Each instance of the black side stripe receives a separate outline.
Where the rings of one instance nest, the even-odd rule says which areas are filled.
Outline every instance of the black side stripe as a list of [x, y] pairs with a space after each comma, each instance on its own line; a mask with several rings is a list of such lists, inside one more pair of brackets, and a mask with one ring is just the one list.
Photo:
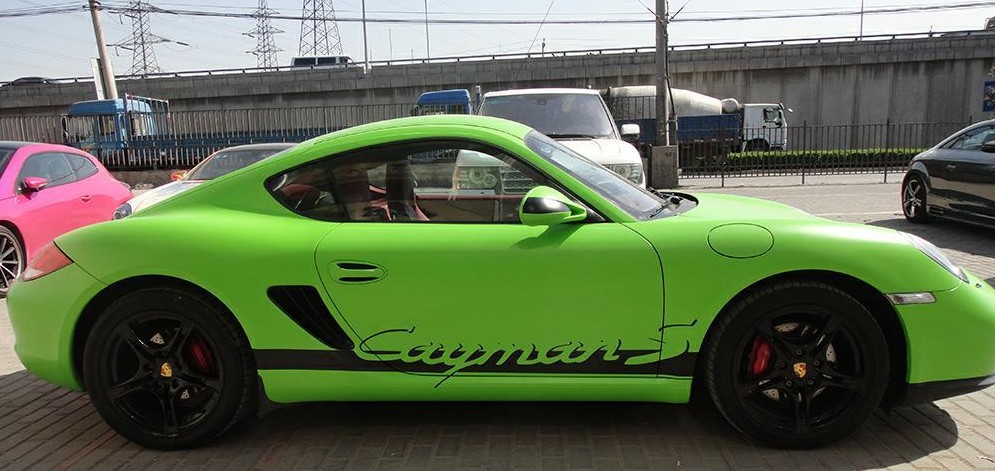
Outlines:
[[[593, 358], [583, 363], [567, 364], [563, 363], [522, 365], [517, 363], [521, 360], [522, 352], [515, 352], [501, 364], [491, 361], [487, 363], [462, 368], [459, 372], [476, 373], [586, 374], [608, 374], [663, 375], [685, 377], [693, 376], [697, 353], [687, 351], [675, 357], [640, 365], [624, 365], [626, 358], [646, 354], [649, 350], [619, 351], [620, 360], [608, 361]], [[369, 361], [361, 358], [352, 350], [302, 350], [256, 349], [254, 353], [258, 369], [270, 370], [381, 371], [440, 374], [446, 374], [453, 367], [442, 364], [432, 365], [420, 362], [407, 363], [399, 360], [383, 361]]]

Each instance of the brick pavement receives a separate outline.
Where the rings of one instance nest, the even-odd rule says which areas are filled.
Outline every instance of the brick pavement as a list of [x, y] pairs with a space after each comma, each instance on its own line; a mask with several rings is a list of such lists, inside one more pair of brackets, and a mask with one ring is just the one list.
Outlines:
[[[200, 450], [164, 452], [143, 449], [120, 438], [101, 421], [84, 395], [45, 384], [24, 371], [12, 353], [12, 336], [5, 309], [0, 309], [0, 469], [140, 469], [150, 471], [162, 469], [300, 469], [577, 469], [757, 469], [995, 469], [995, 388], [933, 404], [878, 413], [856, 435], [835, 445], [815, 451], [786, 451], [758, 447], [738, 436], [708, 404], [692, 406], [644, 404], [502, 404], [498, 403], [362, 404], [305, 405], [278, 410], [246, 424], [217, 444]], [[995, 283], [995, 232], [957, 224], [914, 226], [905, 222], [895, 208], [897, 185], [832, 185], [782, 188], [741, 188], [716, 190], [788, 202], [825, 217], [879, 225], [915, 233], [945, 248], [954, 260]]]

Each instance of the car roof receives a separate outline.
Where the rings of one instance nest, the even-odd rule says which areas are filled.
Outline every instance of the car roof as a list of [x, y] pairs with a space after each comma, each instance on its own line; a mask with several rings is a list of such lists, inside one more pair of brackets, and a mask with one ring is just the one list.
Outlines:
[[0, 141], [0, 148], [5, 149], [17, 149], [25, 146], [37, 144], [36, 143], [23, 141]]
[[533, 129], [523, 124], [500, 118], [475, 115], [457, 114], [437, 114], [384, 120], [348, 128], [318, 137], [307, 142], [317, 144], [330, 140], [370, 132], [402, 128], [406, 127], [439, 125], [444, 126], [463, 126], [483, 128], [503, 132], [523, 139]]
[[507, 90], [487, 92], [484, 97], [524, 95], [539, 94], [561, 94], [565, 95], [569, 94], [600, 95], [599, 91], [591, 89], [577, 88], [536, 88], [532, 89], [527, 89]]

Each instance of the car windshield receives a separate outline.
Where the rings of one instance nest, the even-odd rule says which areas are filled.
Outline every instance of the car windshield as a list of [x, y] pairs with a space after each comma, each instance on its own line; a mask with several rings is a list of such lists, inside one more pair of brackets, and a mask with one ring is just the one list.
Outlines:
[[528, 147], [541, 157], [551, 162], [594, 190], [600, 195], [628, 213], [637, 220], [646, 220], [663, 213], [659, 210], [663, 202], [653, 194], [611, 171], [589, 160], [550, 138], [534, 131], [526, 136], [525, 142]]
[[267, 148], [263, 149], [249, 149], [222, 151], [216, 153], [190, 171], [184, 179], [190, 180], [210, 180], [219, 177], [267, 158], [285, 150], [280, 148]]
[[0, 148], [0, 173], [1, 175], [7, 166], [11, 156], [15, 151], [17, 149], [5, 148]]
[[504, 118], [527, 125], [553, 138], [585, 137], [590, 138], [614, 138], [615, 128], [599, 95], [575, 93], [571, 94], [557, 93], [549, 94], [529, 94], [485, 97], [480, 110], [480, 115]]

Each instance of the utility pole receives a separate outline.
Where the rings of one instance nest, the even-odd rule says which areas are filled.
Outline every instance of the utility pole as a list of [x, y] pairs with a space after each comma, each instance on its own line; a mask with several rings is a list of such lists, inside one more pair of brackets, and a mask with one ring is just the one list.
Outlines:
[[860, 20], [859, 33], [859, 37], [862, 39], [864, 27], [863, 29], [864, 17], [864, 0], [861, 0], [860, 9]]
[[429, 35], [428, 12], [427, 0], [424, 0], [425, 10], [425, 24], [426, 46], [426, 58], [429, 59], [431, 58], [430, 49]]
[[104, 90], [104, 94], [107, 99], [117, 99], [118, 95], [112, 65], [108, 53], [98, 9], [100, 3], [96, 0], [89, 0], [89, 7], [95, 35], [100, 63], [100, 72], [103, 83]]
[[678, 184], [678, 175], [679, 165], [678, 146], [671, 144], [671, 126], [673, 122], [670, 114], [671, 104], [669, 81], [668, 35], [669, 11], [667, 0], [657, 0], [655, 13], [657, 38], [656, 51], [657, 76], [656, 85], [656, 106], [657, 116], [656, 123], [657, 129], [656, 142], [649, 159], [648, 185], [654, 188], [676, 188]]
[[366, 17], [365, 0], [362, 0], [362, 16], [363, 38], [364, 60], [364, 72], [369, 72], [369, 58], [367, 40], [367, 30]]
[[656, 50], [656, 73], [657, 99], [656, 103], [657, 115], [657, 145], [670, 146], [670, 102], [668, 48], [668, 35], [669, 13], [667, 0], [656, 0], [656, 33], [657, 37]]

